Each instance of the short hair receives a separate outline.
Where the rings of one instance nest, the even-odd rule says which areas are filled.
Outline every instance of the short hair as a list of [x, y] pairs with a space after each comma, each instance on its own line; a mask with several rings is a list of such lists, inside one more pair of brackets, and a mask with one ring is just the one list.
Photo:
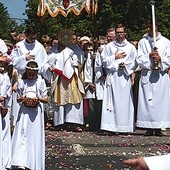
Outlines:
[[10, 47], [10, 49], [13, 49], [13, 45], [14, 46], [10, 40], [6, 39], [4, 41], [7, 47]]
[[[152, 18], [150, 18], [146, 21], [145, 25], [146, 23], [146, 27], [149, 27], [147, 28], [152, 27], [153, 27], [153, 22]], [[155, 20], [155, 26], [159, 27], [158, 26], [158, 22], [156, 18]]]
[[44, 43], [49, 43], [50, 45], [51, 41], [51, 38], [47, 35], [43, 35], [41, 38], [41, 42]]
[[106, 37], [104, 36], [99, 36], [99, 40], [106, 40]]
[[35, 29], [32, 27], [28, 27], [25, 31], [24, 33], [28, 35], [31, 35], [29, 34], [34, 35], [37, 33]]
[[107, 29], [107, 32], [114, 32], [115, 30], [115, 28], [111, 28]]
[[126, 31], [126, 27], [121, 23], [120, 23], [116, 25], [115, 30], [118, 28], [124, 28], [125, 33]]

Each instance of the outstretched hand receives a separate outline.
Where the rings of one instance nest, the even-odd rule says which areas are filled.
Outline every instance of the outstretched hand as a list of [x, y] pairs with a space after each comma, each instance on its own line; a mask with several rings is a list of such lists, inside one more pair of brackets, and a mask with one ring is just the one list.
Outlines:
[[161, 59], [161, 58], [157, 50], [153, 50], [149, 55], [150, 55], [150, 57], [157, 61], [160, 61]]
[[124, 160], [123, 162], [125, 165], [130, 166], [136, 169], [137, 170], [149, 170], [149, 169], [144, 159], [142, 158], [134, 158], [136, 159]]

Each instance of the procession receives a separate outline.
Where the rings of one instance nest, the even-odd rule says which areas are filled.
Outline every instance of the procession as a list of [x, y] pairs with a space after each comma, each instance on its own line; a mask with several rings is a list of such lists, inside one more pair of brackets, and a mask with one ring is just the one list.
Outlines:
[[[118, 153], [113, 150], [115, 140], [125, 141], [128, 151], [128, 145], [140, 145], [142, 140], [150, 141], [154, 144], [150, 147], [155, 147], [157, 142], [162, 143], [165, 139], [166, 145], [169, 145], [170, 111], [170, 88], [169, 84], [170, 80], [170, 40], [160, 32], [160, 25], [155, 14], [155, 2], [151, 0], [151, 17], [147, 17], [144, 24], [146, 31], [142, 34], [140, 39], [128, 40], [128, 29], [124, 23], [118, 22], [112, 27], [107, 28], [106, 34], [97, 36], [95, 31], [90, 37], [88, 34], [79, 34], [69, 28], [65, 28], [59, 31], [55, 37], [45, 34], [39, 37], [36, 28], [32, 25], [28, 25], [22, 33], [14, 29], [9, 31], [9, 39], [0, 38], [0, 112], [1, 116], [0, 121], [0, 170], [41, 170], [50, 169], [48, 154], [50, 151], [50, 144], [54, 150], [60, 150], [61, 144], [60, 139], [63, 143], [62, 153], [67, 152], [66, 144], [72, 143], [71, 151], [78, 155], [83, 156], [85, 152], [79, 142], [87, 142], [89, 144], [97, 146], [100, 141], [108, 143], [109, 147], [108, 152], [101, 148], [101, 152], [106, 153], [107, 158], [114, 161], [110, 154], [110, 150], [114, 153]], [[170, 170], [169, 166], [170, 158], [169, 151], [157, 155], [153, 155], [146, 153], [132, 157], [125, 155], [126, 149], [115, 145], [115, 149], [121, 150], [122, 155], [117, 154], [121, 160], [121, 165], [116, 168], [107, 162], [105, 167], [97, 165], [85, 168], [80, 166], [77, 169], [107, 170], [136, 168], [138, 170]], [[74, 14], [79, 15], [82, 9], [79, 12], [73, 1], [64, 1], [57, 3], [62, 6], [56, 8], [65, 18], [68, 14], [69, 8]], [[54, 18], [58, 14], [50, 4], [54, 5], [54, 1], [49, 2], [40, 1], [38, 8], [37, 15], [44, 16], [46, 9]], [[91, 12], [93, 22], [96, 23], [96, 15], [98, 7], [97, 1], [93, 1], [92, 5], [88, 0], [82, 3], [87, 12]], [[67, 166], [56, 163], [51, 169], [75, 169], [74, 164]], [[56, 157], [61, 161], [59, 157], [60, 153], [52, 153], [52, 162], [55, 162]], [[137, 140], [132, 141], [136, 136], [140, 136]], [[57, 143], [51, 142], [53, 138]], [[97, 139], [96, 143], [92, 142]], [[52, 139], [48, 139], [50, 135]], [[75, 142], [74, 135], [76, 136]]]

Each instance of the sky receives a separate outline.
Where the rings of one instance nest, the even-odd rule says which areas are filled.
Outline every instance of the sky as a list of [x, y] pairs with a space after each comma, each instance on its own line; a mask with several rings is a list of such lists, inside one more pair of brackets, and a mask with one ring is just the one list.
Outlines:
[[5, 7], [7, 7], [8, 12], [11, 18], [16, 18], [25, 19], [26, 17], [26, 16], [22, 14], [25, 12], [25, 8], [26, 2], [23, 0], [0, 0], [1, 3], [4, 4]]

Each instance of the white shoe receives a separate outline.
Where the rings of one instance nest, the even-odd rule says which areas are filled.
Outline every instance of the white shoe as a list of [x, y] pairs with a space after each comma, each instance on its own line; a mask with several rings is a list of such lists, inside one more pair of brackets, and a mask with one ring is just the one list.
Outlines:
[[161, 132], [163, 136], [167, 136], [167, 132], [166, 128], [161, 128]]
[[23, 166], [18, 166], [17, 169], [21, 169], [20, 170], [22, 169], [25, 170], [25, 167]]
[[161, 128], [161, 131], [166, 131], [166, 128]]

